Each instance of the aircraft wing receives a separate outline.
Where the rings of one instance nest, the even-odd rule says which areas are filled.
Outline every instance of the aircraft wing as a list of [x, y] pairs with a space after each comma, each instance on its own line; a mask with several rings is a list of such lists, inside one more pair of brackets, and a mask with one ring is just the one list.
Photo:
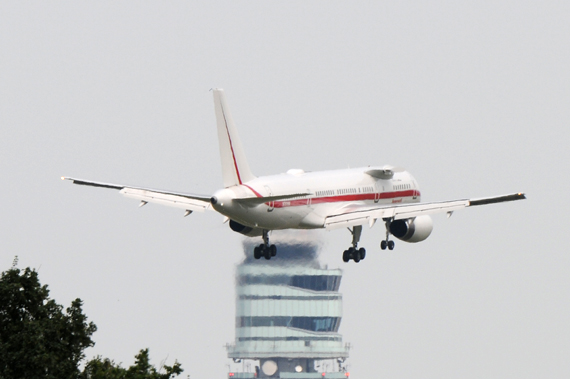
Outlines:
[[70, 180], [75, 184], [119, 190], [120, 193], [127, 197], [133, 198], [141, 201], [141, 206], [147, 203], [154, 203], [184, 209], [187, 211], [185, 215], [187, 215], [194, 211], [203, 212], [207, 209], [211, 209], [210, 196], [189, 194], [160, 190], [128, 186], [124, 185], [91, 181], [66, 177], [62, 177], [62, 180]]
[[510, 201], [526, 199], [523, 193], [514, 194], [476, 199], [471, 199], [423, 203], [419, 203], [392, 205], [381, 205], [375, 206], [363, 205], [361, 206], [356, 204], [341, 209], [326, 217], [324, 225], [326, 229], [332, 229], [368, 224], [371, 228], [378, 219], [406, 219], [424, 215], [440, 213], [447, 213], [450, 215], [453, 211], [472, 206], [482, 205]]

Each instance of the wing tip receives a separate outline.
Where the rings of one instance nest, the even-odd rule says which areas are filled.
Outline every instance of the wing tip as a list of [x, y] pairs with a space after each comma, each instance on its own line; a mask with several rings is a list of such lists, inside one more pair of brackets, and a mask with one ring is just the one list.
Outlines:
[[504, 202], [521, 200], [527, 199], [525, 193], [520, 192], [513, 194], [507, 195], [494, 197], [478, 199], [469, 200], [469, 206], [473, 206], [489, 204]]

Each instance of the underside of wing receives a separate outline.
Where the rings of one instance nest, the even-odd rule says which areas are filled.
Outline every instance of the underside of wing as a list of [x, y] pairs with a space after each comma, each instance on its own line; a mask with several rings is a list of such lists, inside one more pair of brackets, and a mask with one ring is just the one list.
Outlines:
[[118, 191], [127, 197], [133, 198], [142, 201], [141, 205], [148, 203], [153, 203], [185, 209], [189, 215], [189, 211], [195, 211], [202, 212], [211, 207], [210, 196], [189, 194], [169, 191], [135, 187], [118, 184], [114, 184], [64, 177], [61, 178], [64, 180], [70, 180], [75, 184], [120, 190]]
[[140, 200], [145, 202], [158, 204], [185, 209], [186, 210], [203, 212], [211, 207], [211, 204], [209, 198], [197, 198], [197, 196], [177, 193], [129, 187], [125, 187], [119, 192], [127, 197], [128, 197]]
[[395, 220], [412, 218], [420, 216], [441, 213], [446, 213], [451, 214], [453, 211], [458, 210], [471, 206], [490, 204], [509, 201], [520, 200], [527, 198], [523, 193], [469, 200], [468, 199], [425, 203], [390, 205], [383, 206], [357, 205], [352, 205], [326, 217], [324, 226], [328, 229], [333, 229], [368, 224], [371, 228], [378, 219], [390, 219]]

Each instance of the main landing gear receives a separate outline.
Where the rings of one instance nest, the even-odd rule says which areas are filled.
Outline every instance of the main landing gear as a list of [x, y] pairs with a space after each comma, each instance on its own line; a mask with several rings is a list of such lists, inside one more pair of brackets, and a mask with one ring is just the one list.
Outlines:
[[381, 242], [380, 246], [382, 250], [386, 250], [387, 247], [389, 250], [393, 250], [395, 246], [395, 242], [393, 240], [389, 240], [390, 232], [390, 225], [393, 220], [391, 219], [387, 219], [385, 225], [386, 223], [386, 239], [382, 241]]
[[[362, 230], [362, 226], [353, 226], [352, 231], [349, 227], [348, 229], [351, 233], [353, 237], [352, 242], [352, 247], [351, 247], [343, 252], [343, 261], [348, 263], [351, 259], [358, 262], [366, 257], [366, 250], [363, 248], [358, 249], [357, 246], [358, 242], [359, 242]], [[387, 250], [385, 249], [393, 250], [395, 246], [395, 242], [389, 239], [390, 235], [390, 227], [393, 220], [392, 218], [387, 218], [389, 219], [384, 219], [386, 227], [386, 239], [381, 242], [380, 246], [382, 250]]]
[[357, 247], [361, 234], [362, 230], [362, 226], [358, 225], [359, 226], [354, 226], [352, 230], [348, 229], [351, 233], [353, 237], [352, 242], [352, 247], [351, 247], [343, 252], [343, 262], [349, 262], [351, 258], [357, 263], [362, 260], [366, 257], [366, 250], [363, 248], [358, 249]]
[[277, 252], [277, 248], [274, 244], [270, 245], [269, 242], [269, 230], [263, 230], [263, 243], [258, 246], [254, 247], [254, 258], [259, 259], [263, 257], [268, 260], [275, 256]]

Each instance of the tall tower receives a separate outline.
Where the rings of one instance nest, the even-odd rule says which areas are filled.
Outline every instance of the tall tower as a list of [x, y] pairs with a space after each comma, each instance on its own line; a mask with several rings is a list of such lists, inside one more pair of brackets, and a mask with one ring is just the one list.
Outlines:
[[[329, 269], [321, 267], [317, 259], [317, 246], [310, 244], [280, 244], [278, 254], [270, 260], [254, 260], [250, 253], [236, 269], [236, 320], [235, 343], [227, 345], [228, 357], [234, 360], [234, 367], [241, 367], [228, 373], [231, 379], [261, 378], [287, 378], [291, 379], [338, 378], [346, 379], [348, 373], [344, 362], [349, 354], [349, 346], [342, 343], [342, 337], [338, 332], [342, 317], [342, 295], [338, 292], [342, 275], [341, 269]], [[254, 246], [245, 246], [245, 251], [250, 252]]]

